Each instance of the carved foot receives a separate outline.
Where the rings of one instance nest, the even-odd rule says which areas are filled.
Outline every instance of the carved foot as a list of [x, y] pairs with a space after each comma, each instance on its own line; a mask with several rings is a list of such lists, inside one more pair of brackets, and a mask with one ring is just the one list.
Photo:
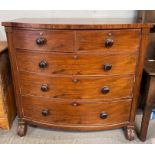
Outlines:
[[25, 121], [21, 120], [19, 120], [17, 130], [17, 135], [21, 137], [25, 136], [27, 131], [27, 126]]
[[128, 126], [124, 128], [126, 138], [130, 141], [134, 140], [135, 136], [135, 131], [133, 126]]

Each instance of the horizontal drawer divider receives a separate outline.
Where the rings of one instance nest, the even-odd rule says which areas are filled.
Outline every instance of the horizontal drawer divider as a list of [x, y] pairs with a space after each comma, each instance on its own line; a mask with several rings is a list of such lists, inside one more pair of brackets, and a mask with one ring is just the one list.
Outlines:
[[97, 78], [106, 77], [127, 77], [131, 76], [131, 77], [135, 75], [136, 74], [121, 74], [123, 75], [118, 74], [110, 75], [111, 76], [107, 75], [78, 75], [74, 74], [70, 75], [60, 74], [43, 74], [35, 72], [24, 71], [22, 70], [20, 71], [18, 71], [19, 75], [18, 75], [19, 77], [21, 72], [22, 73], [28, 73], [32, 74], [41, 75], [47, 77], [45, 76], [52, 77], [67, 77], [70, 78], [75, 77], [79, 78], [77, 77], [82, 78], [90, 78], [93, 77], [91, 78], [97, 77], [95, 78], [99, 77]]
[[97, 51], [86, 50], [88, 51], [79, 51], [75, 50], [71, 52], [72, 51], [49, 51], [51, 50], [47, 51], [48, 50], [44, 51], [40, 50], [35, 49], [37, 50], [26, 49], [16, 48], [16, 52], [22, 52], [31, 53], [38, 54], [36, 53], [46, 54], [44, 53], [53, 54], [61, 54], [59, 55], [66, 54], [72, 54], [87, 55], [97, 55], [101, 56], [104, 55], [102, 56], [107, 55], [114, 55], [112, 56], [119, 55], [129, 55], [129, 56], [134, 54], [137, 55], [139, 54], [139, 49], [135, 51], [130, 51], [130, 53], [126, 53], [118, 51], [112, 51], [112, 52], [107, 50], [106, 52], [95, 50]]
[[81, 102], [92, 103], [93, 104], [95, 102], [104, 102], [102, 103], [112, 102], [125, 101], [123, 100], [130, 101], [132, 100], [132, 97], [123, 97], [125, 98], [121, 97], [123, 98], [108, 99], [73, 99], [75, 98], [71, 99], [59, 98], [45, 97], [41, 96], [37, 96], [30, 94], [21, 94], [19, 93], [20, 96], [23, 97], [21, 96], [25, 97], [23, 96], [28, 97], [28, 96], [31, 97], [39, 98], [46, 99], [50, 99], [56, 101], [66, 101], [70, 102], [70, 103], [75, 101], [80, 103]]

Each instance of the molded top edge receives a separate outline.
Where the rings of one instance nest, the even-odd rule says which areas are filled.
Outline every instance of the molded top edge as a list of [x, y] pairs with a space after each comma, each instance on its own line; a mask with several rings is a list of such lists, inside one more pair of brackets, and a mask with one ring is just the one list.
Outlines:
[[118, 28], [116, 29], [123, 28], [149, 28], [153, 27], [153, 23], [139, 23], [135, 21], [133, 20], [135, 19], [125, 18], [20, 18], [22, 19], [18, 19], [6, 22], [2, 22], [2, 25], [8, 27], [12, 27], [31, 28], [36, 28], [55, 29], [113, 29]]

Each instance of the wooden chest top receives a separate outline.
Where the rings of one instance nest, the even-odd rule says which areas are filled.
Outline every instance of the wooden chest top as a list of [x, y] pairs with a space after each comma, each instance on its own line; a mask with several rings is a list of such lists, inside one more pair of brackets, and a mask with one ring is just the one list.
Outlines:
[[108, 18], [101, 18], [103, 19], [97, 18], [98, 19], [94, 18], [72, 18], [25, 18], [21, 19], [18, 19], [7, 22], [3, 22], [2, 25], [4, 26], [11, 27], [9, 26], [16, 27], [34, 28], [38, 28], [57, 29], [114, 29], [133, 28], [145, 28], [152, 27], [152, 25], [151, 23], [141, 24], [143, 23], [138, 23], [132, 19], [122, 18], [114, 18], [116, 19], [111, 18], [107, 19]]

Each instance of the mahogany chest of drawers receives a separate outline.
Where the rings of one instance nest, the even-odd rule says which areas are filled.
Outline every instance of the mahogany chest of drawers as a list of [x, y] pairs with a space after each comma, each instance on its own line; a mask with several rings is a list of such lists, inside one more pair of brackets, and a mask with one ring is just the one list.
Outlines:
[[19, 136], [24, 136], [27, 128], [27, 124], [32, 124], [40, 126], [68, 130], [77, 130], [84, 131], [99, 130], [119, 128], [124, 128], [127, 139], [131, 140], [134, 139], [134, 123], [141, 76], [148, 35], [151, 24], [140, 24], [134, 23], [122, 24], [121, 20], [85, 19], [21, 19], [8, 22], [4, 22], [2, 26], [5, 26], [10, 50], [10, 56], [16, 99], [18, 110], [19, 123], [17, 132]]

